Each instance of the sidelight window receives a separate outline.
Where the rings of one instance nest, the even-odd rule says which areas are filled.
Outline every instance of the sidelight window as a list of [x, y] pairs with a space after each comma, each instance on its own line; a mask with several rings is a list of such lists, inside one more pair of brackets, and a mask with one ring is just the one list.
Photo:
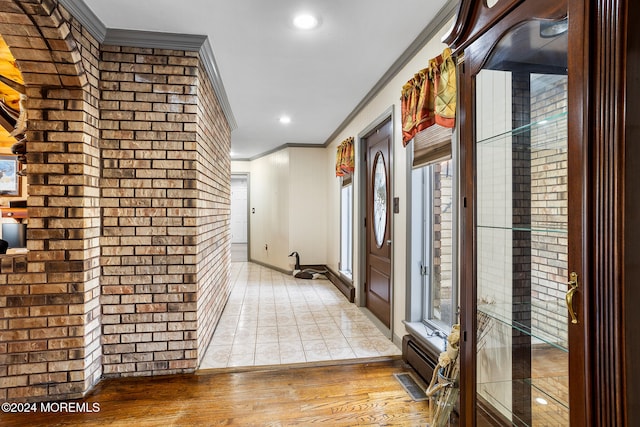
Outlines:
[[353, 258], [353, 183], [350, 175], [342, 177], [340, 219], [341, 227], [340, 265], [340, 272], [350, 279], [352, 278]]
[[439, 329], [449, 330], [450, 326], [456, 322], [457, 298], [453, 283], [453, 171], [451, 159], [431, 165], [424, 172], [429, 175], [429, 187], [425, 189], [425, 195], [431, 211], [429, 217], [425, 218], [427, 225], [424, 244], [429, 246], [429, 257], [424, 261], [427, 268], [424, 283], [423, 321], [431, 324]]
[[453, 161], [448, 156], [426, 166], [413, 169], [411, 181], [411, 230], [410, 263], [411, 289], [409, 294], [410, 302], [410, 310], [407, 320], [412, 323], [421, 322], [431, 331], [438, 330], [449, 333], [451, 325], [458, 322], [458, 297], [455, 276], [454, 189], [454, 172]]

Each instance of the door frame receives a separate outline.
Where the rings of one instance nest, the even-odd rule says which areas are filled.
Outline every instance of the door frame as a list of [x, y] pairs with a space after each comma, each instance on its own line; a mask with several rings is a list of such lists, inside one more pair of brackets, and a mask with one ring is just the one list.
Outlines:
[[[394, 248], [393, 242], [390, 256], [391, 267], [390, 276], [390, 324], [388, 328], [365, 307], [365, 293], [364, 284], [366, 280], [366, 244], [367, 233], [364, 225], [367, 214], [367, 166], [365, 162], [366, 144], [366, 138], [372, 134], [378, 127], [387, 121], [391, 121], [391, 144], [389, 156], [389, 172], [391, 183], [388, 191], [392, 209], [395, 195], [394, 157], [395, 135], [395, 122], [394, 105], [391, 105], [357, 135], [356, 158], [356, 171], [358, 195], [356, 221], [353, 229], [359, 231], [359, 237], [357, 242], [358, 252], [357, 263], [359, 272], [357, 281], [354, 273], [354, 283], [356, 283], [356, 303], [381, 331], [389, 338], [393, 339], [394, 323], [394, 305], [395, 295], [394, 278], [395, 274], [394, 263]], [[394, 214], [393, 209], [390, 216], [390, 235], [392, 243], [394, 239]]]
[[[247, 213], [246, 211], [247, 219], [247, 261], [251, 261], [251, 202], [250, 195], [251, 191], [250, 180], [250, 172], [232, 172], [230, 175], [230, 181], [235, 177], [246, 178], [247, 194]], [[231, 213], [229, 210], [229, 219], [231, 222]], [[231, 209], [231, 205], [229, 205], [229, 209]], [[231, 231], [231, 223], [229, 229]]]

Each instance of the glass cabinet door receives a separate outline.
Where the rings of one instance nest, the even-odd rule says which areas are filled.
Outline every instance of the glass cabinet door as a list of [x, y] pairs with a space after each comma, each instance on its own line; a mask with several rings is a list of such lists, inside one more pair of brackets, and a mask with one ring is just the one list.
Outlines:
[[512, 28], [498, 43], [482, 69], [475, 77], [475, 191], [476, 317], [476, 402], [486, 412], [515, 425], [569, 425], [568, 374], [569, 361], [567, 299], [568, 256], [567, 123], [567, 21], [532, 20]]

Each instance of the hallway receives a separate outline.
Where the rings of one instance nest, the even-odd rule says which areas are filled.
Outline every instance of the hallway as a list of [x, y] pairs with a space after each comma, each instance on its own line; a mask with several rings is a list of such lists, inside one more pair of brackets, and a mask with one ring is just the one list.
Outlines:
[[231, 267], [232, 292], [201, 365], [199, 369], [288, 364], [398, 355], [402, 352], [372, 323], [358, 307], [351, 303], [327, 280], [302, 280], [256, 264], [244, 262], [232, 262]]

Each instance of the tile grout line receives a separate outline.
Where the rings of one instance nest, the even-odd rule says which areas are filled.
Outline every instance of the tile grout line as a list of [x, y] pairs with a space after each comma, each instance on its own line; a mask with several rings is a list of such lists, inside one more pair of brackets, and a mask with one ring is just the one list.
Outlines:
[[[323, 281], [301, 283], [300, 280], [266, 268], [248, 263], [244, 263], [238, 270], [230, 298], [235, 309], [240, 306], [238, 313], [233, 313], [234, 325], [234, 334], [224, 367], [247, 366], [241, 362], [235, 363], [232, 357], [234, 348], [237, 352], [236, 338], [245, 334], [252, 341], [247, 350], [252, 349], [251, 366], [266, 364], [278, 364], [272, 353], [263, 357], [257, 352], [262, 348], [277, 348], [277, 360], [281, 363], [342, 360], [345, 356], [336, 356], [340, 350], [350, 350], [351, 358], [381, 356], [398, 353], [398, 349], [380, 351], [378, 345], [367, 336], [367, 331], [363, 331], [359, 323], [366, 323], [367, 319], [352, 309], [351, 303], [343, 304], [342, 295], [336, 295], [336, 290], [326, 287]], [[300, 344], [301, 357], [285, 361], [286, 340]], [[259, 342], [258, 333], [261, 327], [275, 327], [277, 337], [265, 342]], [[339, 339], [349, 347], [333, 347], [325, 328], [327, 324], [334, 330], [339, 331]], [[323, 344], [323, 348], [315, 357], [305, 342], [318, 341]], [[341, 310], [351, 329], [350, 336], [345, 335], [344, 322], [340, 322], [336, 314]], [[240, 324], [245, 316], [249, 316], [247, 322], [252, 327], [247, 331], [241, 330]], [[364, 341], [366, 348], [360, 349], [354, 346], [354, 340]], [[305, 325], [314, 333], [306, 340]], [[284, 341], [282, 331], [295, 329], [295, 333], [288, 332]], [[264, 326], [264, 318], [273, 320], [272, 324]], [[209, 348], [215, 349], [215, 333]], [[328, 321], [319, 323], [319, 316], [326, 316], [321, 319]], [[210, 361], [206, 354], [203, 361]], [[302, 323], [301, 312], [306, 320]], [[306, 288], [313, 283], [318, 286]], [[300, 304], [304, 304], [304, 309], [300, 310]], [[255, 312], [255, 316], [246, 314]], [[220, 365], [213, 361], [217, 368]], [[311, 303], [317, 303], [312, 308]], [[241, 289], [242, 295], [238, 296]]]

